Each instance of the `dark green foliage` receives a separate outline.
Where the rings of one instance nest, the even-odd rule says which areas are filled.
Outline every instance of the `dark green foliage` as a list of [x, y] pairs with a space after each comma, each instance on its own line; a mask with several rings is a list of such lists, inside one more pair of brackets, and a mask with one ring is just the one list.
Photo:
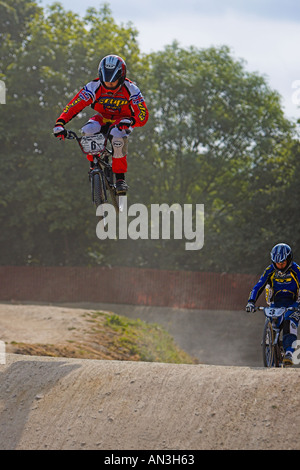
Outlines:
[[[284, 118], [278, 93], [270, 88], [263, 76], [247, 72], [244, 62], [234, 59], [228, 47], [201, 49], [182, 49], [176, 42], [155, 54], [143, 55], [139, 51], [137, 30], [131, 24], [117, 26], [106, 3], [98, 10], [88, 9], [84, 19], [64, 10], [58, 2], [45, 10], [26, 0], [0, 2], [0, 79], [5, 82], [7, 90], [6, 105], [0, 105], [1, 147], [0, 170], [1, 264], [76, 265], [108, 264], [208, 271], [259, 272], [269, 261], [269, 251], [276, 242], [285, 241], [292, 244], [296, 253], [299, 243], [297, 210], [299, 197], [299, 147], [295, 125]], [[120, 54], [127, 61], [129, 78], [137, 82], [145, 97], [151, 115], [146, 126], [135, 130], [130, 138], [128, 162], [129, 204], [205, 204], [205, 242], [202, 251], [185, 251], [184, 240], [99, 240], [96, 236], [96, 216], [91, 202], [88, 178], [88, 163], [74, 142], [57, 142], [52, 135], [52, 128], [63, 107], [84, 84], [97, 76], [97, 67], [101, 58], [108, 53]], [[69, 124], [68, 128], [77, 131], [94, 112], [88, 109]]]

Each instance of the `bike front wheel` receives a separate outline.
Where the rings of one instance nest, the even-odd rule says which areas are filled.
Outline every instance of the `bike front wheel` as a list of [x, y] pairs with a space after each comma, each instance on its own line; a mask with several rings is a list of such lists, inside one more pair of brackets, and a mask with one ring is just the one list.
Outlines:
[[93, 178], [92, 183], [92, 191], [93, 201], [96, 206], [97, 207], [105, 202], [105, 192], [101, 176], [99, 173], [95, 173], [92, 178]]
[[272, 327], [272, 325], [270, 321], [266, 321], [265, 324], [263, 332], [262, 346], [263, 360], [264, 367], [269, 367], [267, 368], [276, 367], [276, 358], [275, 349], [273, 344], [274, 338], [274, 331]]
[[282, 330], [281, 330], [277, 343], [275, 346], [275, 361], [276, 367], [281, 367], [283, 362], [284, 354], [284, 350], [282, 342], [282, 337], [283, 333]]

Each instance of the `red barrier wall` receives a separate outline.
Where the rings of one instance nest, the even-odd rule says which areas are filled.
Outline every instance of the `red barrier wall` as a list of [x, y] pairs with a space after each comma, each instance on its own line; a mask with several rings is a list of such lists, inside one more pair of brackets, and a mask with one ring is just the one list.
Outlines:
[[156, 306], [165, 306], [179, 308], [225, 310], [239, 310], [244, 308], [250, 291], [253, 286], [258, 280], [258, 276], [242, 274], [229, 274], [183, 271], [175, 271], [122, 267], [91, 267], [30, 267], [0, 266], [0, 301], [68, 302], [98, 302]]

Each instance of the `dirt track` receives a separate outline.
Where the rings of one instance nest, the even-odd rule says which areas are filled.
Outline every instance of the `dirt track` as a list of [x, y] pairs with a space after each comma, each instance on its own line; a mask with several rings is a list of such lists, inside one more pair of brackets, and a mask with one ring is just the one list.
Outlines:
[[[78, 449], [133, 450], [246, 449], [300, 449], [299, 369], [267, 369], [253, 367], [218, 365], [182, 365], [136, 362], [63, 359], [7, 354], [6, 365], [0, 365], [0, 449]], [[79, 310], [55, 307], [0, 305], [0, 327], [4, 341], [35, 341], [42, 336], [57, 341], [63, 335], [70, 335], [75, 324], [80, 325]]]

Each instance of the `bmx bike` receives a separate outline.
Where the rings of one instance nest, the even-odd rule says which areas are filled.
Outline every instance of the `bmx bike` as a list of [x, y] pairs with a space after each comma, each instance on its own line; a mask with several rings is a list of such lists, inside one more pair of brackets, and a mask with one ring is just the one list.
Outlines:
[[263, 365], [268, 368], [275, 367], [282, 367], [284, 355], [283, 342], [283, 322], [285, 314], [288, 310], [293, 311], [298, 310], [294, 307], [276, 307], [278, 308], [267, 306], [269, 307], [256, 307], [256, 310], [263, 310], [265, 317], [265, 321], [261, 345], [262, 345]]
[[112, 166], [110, 160], [113, 153], [110, 140], [109, 138], [111, 129], [116, 126], [112, 125], [105, 134], [99, 133], [89, 136], [84, 136], [78, 137], [74, 131], [70, 130], [66, 131], [66, 139], [72, 140], [76, 140], [81, 150], [84, 154], [92, 156], [91, 166], [88, 174], [91, 188], [92, 202], [97, 208], [97, 215], [103, 215], [98, 207], [108, 202], [108, 194], [116, 211], [120, 212], [124, 209], [125, 194], [116, 194], [116, 186], [115, 175], [112, 170]]

